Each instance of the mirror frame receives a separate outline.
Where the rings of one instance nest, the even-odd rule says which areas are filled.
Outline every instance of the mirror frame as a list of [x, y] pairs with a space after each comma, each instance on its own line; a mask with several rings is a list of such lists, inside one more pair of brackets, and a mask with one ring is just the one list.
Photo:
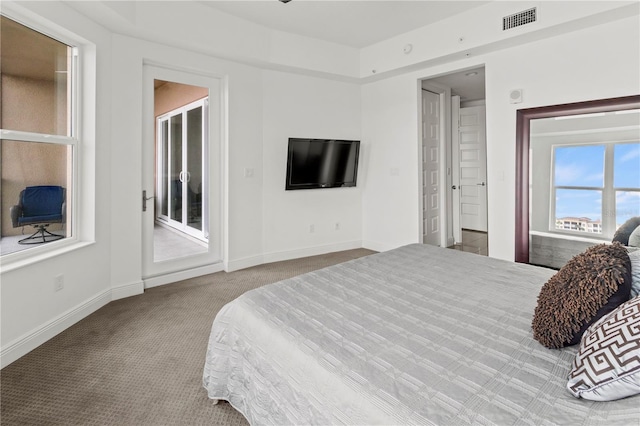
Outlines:
[[515, 220], [515, 262], [529, 263], [529, 178], [530, 172], [529, 168], [530, 160], [529, 156], [530, 148], [530, 121], [536, 119], [564, 116], [635, 109], [640, 109], [640, 95], [629, 96], [563, 104], [517, 110], [516, 125], [516, 179], [515, 183], [516, 197]]

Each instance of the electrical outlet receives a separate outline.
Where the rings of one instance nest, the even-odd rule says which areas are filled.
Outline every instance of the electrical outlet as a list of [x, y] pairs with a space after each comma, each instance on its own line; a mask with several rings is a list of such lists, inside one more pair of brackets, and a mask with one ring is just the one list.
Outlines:
[[336, 231], [340, 230], [340, 223], [338, 222], [336, 222], [334, 226], [334, 228]]
[[62, 275], [58, 275], [54, 277], [54, 291], [56, 292], [62, 290], [64, 287], [64, 276]]
[[314, 233], [315, 231], [315, 226], [314, 224], [310, 224], [309, 227], [309, 231], [310, 233]]

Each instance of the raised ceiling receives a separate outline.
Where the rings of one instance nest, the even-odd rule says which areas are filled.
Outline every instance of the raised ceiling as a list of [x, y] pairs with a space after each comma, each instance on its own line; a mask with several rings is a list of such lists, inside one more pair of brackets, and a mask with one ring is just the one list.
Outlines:
[[490, 1], [418, 1], [341, 1], [293, 0], [286, 4], [276, 0], [249, 1], [237, 0], [233, 1], [201, 1], [201, 3], [221, 11], [269, 28], [357, 48], [365, 47], [390, 38], [453, 16], [475, 7], [482, 6]]
[[[490, 1], [433, 1], [429, 0], [403, 1], [367, 1], [293, 0], [286, 4], [276, 0], [247, 1], [243, 0], [228, 1], [206, 0], [196, 1], [206, 6], [268, 28], [357, 48], [361, 48], [433, 23], [485, 4]], [[484, 99], [484, 70], [480, 69], [480, 75], [470, 78], [463, 73], [442, 77], [440, 82], [454, 88], [466, 100]], [[41, 38], [40, 45], [22, 49], [23, 42], [12, 42], [13, 36], [18, 36], [17, 29], [5, 24], [5, 34], [9, 35], [8, 29], [14, 35], [3, 40], [3, 58], [10, 54], [16, 59], [21, 55], [27, 54], [32, 56], [43, 49], [51, 52], [56, 42], [46, 37]], [[70, 2], [66, 3], [110, 28], [110, 20], [101, 18], [103, 9], [97, 7], [101, 3], [129, 11], [135, 10], [135, 2], [120, 2], [116, 3], [96, 1], [97, 2]], [[17, 66], [24, 61], [4, 61], [2, 71], [37, 78], [52, 78], [51, 73], [58, 54], [53, 56], [43, 55], [53, 64], [45, 66], [22, 66], [20, 72], [9, 68], [9, 62]], [[122, 27], [113, 26], [112, 31], [117, 32], [125, 32]], [[12, 48], [17, 48], [16, 55], [11, 54]], [[46, 71], [48, 75], [35, 75]]]

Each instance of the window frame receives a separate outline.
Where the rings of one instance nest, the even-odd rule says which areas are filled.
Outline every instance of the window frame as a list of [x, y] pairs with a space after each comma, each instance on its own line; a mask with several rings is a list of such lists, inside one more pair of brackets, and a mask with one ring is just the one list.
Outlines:
[[0, 129], [0, 139], [7, 140], [71, 146], [71, 165], [67, 164], [67, 169], [71, 176], [71, 189], [67, 188], [67, 199], [70, 204], [70, 217], [67, 229], [68, 237], [15, 252], [0, 255], [0, 264], [3, 273], [35, 263], [94, 243], [95, 229], [95, 220], [90, 213], [95, 210], [95, 191], [91, 191], [84, 184], [81, 188], [81, 181], [95, 182], [95, 155], [90, 148], [95, 148], [95, 127], [82, 125], [86, 122], [95, 123], [95, 116], [96, 82], [95, 76], [96, 66], [96, 46], [67, 29], [16, 5], [7, 4], [1, 12], [3, 16], [39, 33], [56, 40], [70, 47], [71, 53], [69, 88], [69, 136], [4, 129]]

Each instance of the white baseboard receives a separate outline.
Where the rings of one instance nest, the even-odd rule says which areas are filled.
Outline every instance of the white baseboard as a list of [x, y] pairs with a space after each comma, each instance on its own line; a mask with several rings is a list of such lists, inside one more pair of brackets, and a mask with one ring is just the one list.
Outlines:
[[112, 299], [112, 290], [108, 289], [79, 305], [67, 311], [63, 314], [13, 341], [3, 347], [0, 353], [0, 369], [10, 364], [47, 341], [110, 302]]
[[263, 255], [263, 263], [269, 263], [300, 258], [304, 257], [313, 256], [334, 252], [362, 248], [362, 241], [359, 240], [355, 241], [350, 241], [339, 243], [320, 246], [317, 246], [279, 252], [274, 252]]
[[258, 256], [254, 256], [241, 259], [233, 260], [226, 263], [225, 267], [225, 271], [231, 272], [251, 267], [260, 265], [265, 263], [264, 256], [260, 255], [256, 255]]
[[378, 252], [384, 252], [392, 249], [397, 247], [386, 244], [368, 240], [364, 240], [366, 241], [363, 241], [362, 247], [371, 250]]
[[116, 300], [124, 298], [141, 294], [144, 292], [144, 281], [137, 281], [132, 283], [118, 286], [112, 288], [112, 294], [111, 301]]
[[218, 272], [223, 271], [223, 263], [216, 263], [215, 264], [194, 268], [182, 271], [176, 272], [150, 277], [144, 279], [144, 288], [146, 289], [192, 278]]

